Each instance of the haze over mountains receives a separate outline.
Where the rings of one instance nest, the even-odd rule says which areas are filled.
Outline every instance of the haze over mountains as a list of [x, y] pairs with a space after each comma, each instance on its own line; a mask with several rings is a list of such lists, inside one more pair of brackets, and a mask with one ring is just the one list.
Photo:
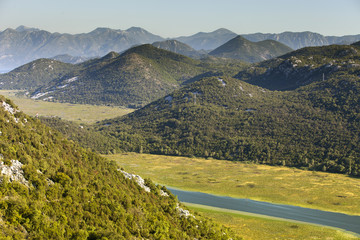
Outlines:
[[[68, 54], [74, 57], [94, 57], [103, 56], [112, 51], [121, 52], [135, 45], [157, 42], [167, 40], [159, 36], [155, 35], [141, 28], [133, 27], [126, 30], [118, 30], [106, 28], [98, 28], [91, 32], [79, 34], [68, 34], [52, 33], [38, 29], [21, 26], [16, 29], [6, 29], [0, 33], [0, 70], [9, 70], [26, 63], [39, 58], [51, 58], [59, 55]], [[301, 48], [307, 46], [319, 46], [323, 45], [351, 43], [360, 40], [360, 35], [337, 37], [323, 36], [317, 33], [305, 32], [298, 33], [288, 32], [277, 34], [267, 34], [259, 33], [241, 35], [245, 38], [255, 42], [267, 39], [278, 41], [294, 49]], [[226, 29], [219, 29], [213, 32], [207, 33], [200, 32], [191, 36], [173, 38], [176, 40], [186, 44], [196, 50], [213, 50], [238, 35]]]

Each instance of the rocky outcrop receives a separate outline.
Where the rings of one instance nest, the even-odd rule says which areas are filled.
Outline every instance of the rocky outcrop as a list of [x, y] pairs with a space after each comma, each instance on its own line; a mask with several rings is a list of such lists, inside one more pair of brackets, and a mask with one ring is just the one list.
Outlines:
[[180, 217], [184, 217], [186, 218], [191, 217], [195, 218], [196, 217], [187, 210], [182, 208], [181, 208], [179, 204], [178, 203], [176, 208], [179, 213]]
[[[129, 173], [126, 172], [120, 169], [119, 170], [120, 172], [124, 174], [125, 178], [131, 179], [135, 180], [137, 184], [147, 192], [149, 192], [152, 190], [147, 186], [145, 185], [145, 181], [144, 180], [141, 176]], [[160, 191], [160, 196], [168, 197], [169, 195], [165, 191], [161, 190]]]
[[133, 174], [125, 172], [126, 171], [120, 170], [119, 171], [124, 174], [125, 178], [131, 179], [135, 180], [136, 183], [147, 192], [150, 192], [150, 188], [149, 187], [145, 185], [145, 182], [143, 178], [142, 178], [138, 175]]
[[27, 180], [25, 179], [23, 170], [22, 169], [23, 164], [20, 161], [16, 160], [11, 160], [11, 166], [5, 165], [3, 161], [0, 161], [0, 168], [1, 174], [9, 177], [10, 182], [16, 181], [20, 183], [25, 185], [25, 186], [29, 187], [29, 184]]

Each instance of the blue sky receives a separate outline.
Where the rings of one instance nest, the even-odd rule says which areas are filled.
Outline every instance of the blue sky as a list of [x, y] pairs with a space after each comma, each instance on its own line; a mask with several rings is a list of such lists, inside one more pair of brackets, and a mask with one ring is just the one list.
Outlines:
[[210, 32], [220, 28], [226, 28], [238, 34], [261, 32], [266, 33], [278, 33], [286, 31], [309, 31], [316, 32], [326, 35], [334, 35], [338, 36], [360, 34], [360, 0], [179, 0], [175, 1], [171, 0], [90, 0], [0, 0], [0, 31], [10, 27], [15, 28], [20, 25], [39, 28], [52, 32], [71, 33], [80, 33], [89, 32], [98, 27], [106, 27], [124, 30], [133, 26], [141, 27], [155, 34], [165, 37], [172, 37], [192, 35], [198, 32]]

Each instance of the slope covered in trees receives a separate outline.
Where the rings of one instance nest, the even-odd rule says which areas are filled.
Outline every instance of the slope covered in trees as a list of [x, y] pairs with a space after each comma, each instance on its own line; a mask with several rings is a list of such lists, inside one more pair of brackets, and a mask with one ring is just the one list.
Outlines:
[[357, 76], [360, 74], [360, 48], [358, 42], [351, 45], [335, 45], [320, 47], [307, 47], [273, 59], [259, 63], [249, 68], [239, 72], [235, 77], [241, 80], [273, 90], [291, 90], [314, 82], [318, 82], [329, 79], [338, 74], [347, 74]]
[[224, 73], [235, 74], [247, 64], [237, 60], [224, 61], [211, 57], [201, 60], [195, 60], [188, 57], [155, 47], [148, 44], [135, 47], [122, 54], [112, 52], [101, 58], [94, 59], [75, 65], [62, 63], [57, 61], [46, 59], [38, 60], [25, 65], [7, 74], [0, 75], [0, 88], [7, 89], [17, 89], [30, 90], [30, 98], [40, 100], [95, 104], [118, 105], [138, 108], [165, 95], [178, 88], [185, 82], [194, 81], [198, 75], [211, 76], [215, 74]]
[[35, 89], [50, 82], [52, 79], [61, 77], [69, 72], [74, 70], [74, 65], [57, 61], [50, 59], [39, 59], [34, 61], [17, 68], [10, 72], [5, 74], [0, 74], [0, 89], [19, 89], [28, 90]]
[[183, 211], [177, 206], [178, 202], [173, 196], [163, 196], [162, 192], [167, 190], [154, 185], [149, 179], [145, 180], [145, 184], [151, 189], [149, 193], [133, 180], [126, 179], [115, 163], [109, 162], [92, 152], [79, 147], [77, 143], [66, 139], [56, 131], [42, 124], [38, 119], [34, 119], [18, 111], [10, 101], [0, 96], [0, 166], [1, 170], [0, 193], [0, 234], [3, 239], [176, 239], [238, 239], [227, 230], [199, 216], [185, 216]]
[[345, 173], [356, 176], [360, 175], [359, 110], [360, 90], [359, 77], [347, 75], [338, 75], [334, 78], [321, 82], [312, 84], [292, 92], [274, 92], [228, 77], [211, 77], [195, 82], [124, 117], [102, 122], [98, 125], [98, 130], [106, 134], [129, 143], [124, 150], [165, 154], [209, 157], [242, 161], [248, 161], [267, 164], [293, 166], [316, 170]]

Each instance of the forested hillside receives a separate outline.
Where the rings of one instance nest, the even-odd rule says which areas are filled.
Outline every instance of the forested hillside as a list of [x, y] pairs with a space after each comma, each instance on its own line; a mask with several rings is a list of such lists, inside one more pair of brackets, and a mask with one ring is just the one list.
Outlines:
[[315, 170], [346, 173], [356, 176], [360, 176], [360, 145], [359, 140], [360, 130], [359, 99], [360, 94], [359, 76], [338, 75], [326, 81], [311, 84], [296, 91], [284, 92], [274, 92], [248, 84], [239, 80], [227, 77], [217, 77], [205, 78], [187, 86], [125, 117], [104, 121], [98, 124], [98, 131], [116, 138], [128, 143], [124, 149], [126, 151], [133, 151], [175, 155], [198, 156], [268, 164], [292, 166]]
[[85, 104], [127, 106], [133, 108], [139, 108], [165, 95], [178, 88], [183, 84], [194, 81], [200, 77], [224, 74], [235, 74], [248, 64], [238, 60], [223, 60], [211, 57], [200, 60], [195, 60], [188, 57], [155, 47], [148, 44], [132, 48], [122, 54], [111, 52], [101, 58], [94, 59], [75, 65], [63, 63], [48, 59], [40, 59], [25, 65], [7, 74], [0, 74], [0, 89], [19, 89], [29, 91], [29, 96], [34, 99], [39, 100], [66, 102]]
[[39, 59], [34, 61], [17, 68], [10, 72], [5, 74], [0, 74], [0, 89], [15, 89], [28, 90], [35, 89], [50, 82], [53, 78], [58, 78], [65, 75], [69, 72], [74, 70], [75, 66], [71, 64], [65, 63], [50, 59]]
[[243, 71], [240, 71], [235, 77], [241, 80], [273, 90], [291, 90], [311, 83], [330, 79], [337, 74], [358, 76], [360, 73], [360, 50], [359, 43], [355, 43], [351, 45], [335, 45], [320, 47], [307, 47], [273, 59], [259, 63]]
[[238, 239], [225, 228], [214, 224], [202, 217], [186, 212], [178, 203], [174, 196], [165, 189], [155, 185], [148, 179], [144, 180], [144, 185], [126, 178], [114, 162], [110, 162], [92, 152], [79, 147], [77, 143], [66, 139], [56, 131], [42, 124], [38, 119], [34, 119], [17, 110], [12, 102], [0, 96], [0, 166], [1, 170], [0, 193], [0, 234], [2, 239], [181, 239]]

